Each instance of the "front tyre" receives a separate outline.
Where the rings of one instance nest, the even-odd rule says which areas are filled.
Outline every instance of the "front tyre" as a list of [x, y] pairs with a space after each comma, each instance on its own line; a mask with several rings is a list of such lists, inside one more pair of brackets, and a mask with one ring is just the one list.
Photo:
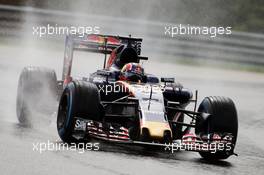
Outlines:
[[212, 97], [207, 97], [203, 100], [198, 109], [198, 112], [210, 113], [210, 117], [205, 121], [196, 120], [196, 126], [195, 130], [196, 134], [201, 135], [207, 135], [213, 133], [228, 133], [232, 134], [233, 137], [232, 142], [233, 146], [231, 150], [229, 151], [219, 151], [215, 153], [205, 152], [199, 152], [202, 157], [208, 160], [213, 160], [226, 159], [231, 155], [232, 155], [234, 150], [237, 138], [238, 128], [238, 120], [236, 108], [233, 102], [230, 98], [225, 97], [211, 96]]
[[99, 93], [97, 87], [93, 84], [88, 82], [82, 81], [73, 81], [68, 84], [65, 88], [62, 94], [59, 105], [57, 119], [57, 127], [58, 133], [62, 141], [69, 143], [78, 141], [73, 136], [74, 132], [75, 118], [77, 117], [85, 119], [95, 120], [100, 121], [102, 116], [100, 102], [100, 98]]

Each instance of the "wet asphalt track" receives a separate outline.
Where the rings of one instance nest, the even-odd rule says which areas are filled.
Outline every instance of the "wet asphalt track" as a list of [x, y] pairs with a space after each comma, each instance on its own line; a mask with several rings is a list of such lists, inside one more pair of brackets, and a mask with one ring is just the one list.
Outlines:
[[[59, 78], [61, 74], [63, 52], [61, 49], [53, 50], [38, 49], [30, 47], [25, 48], [25, 45], [10, 47], [0, 45], [0, 51], [1, 55], [0, 60], [0, 73], [1, 77], [0, 92], [0, 174], [6, 175], [13, 174], [24, 174], [28, 175], [35, 174], [102, 174], [264, 174], [264, 137], [263, 133], [264, 129], [264, 105], [263, 101], [264, 97], [264, 75], [262, 74], [234, 71], [177, 65], [169, 63], [157, 61], [155, 57], [147, 63], [144, 64], [146, 71], [160, 75], [174, 76], [187, 87], [194, 90], [197, 89], [201, 92], [199, 96], [200, 102], [205, 95], [222, 95], [231, 97], [236, 103], [239, 116], [239, 133], [237, 145], [235, 152], [240, 155], [237, 157], [233, 156], [226, 160], [212, 163], [207, 162], [200, 158], [199, 153], [185, 152], [179, 152], [174, 154], [164, 153], [158, 150], [156, 151], [144, 150], [137, 148], [126, 146], [116, 146], [109, 144], [101, 143], [101, 151], [86, 151], [82, 154], [75, 151], [48, 151], [41, 153], [33, 150], [33, 143], [50, 141], [55, 143], [59, 140], [56, 129], [54, 116], [34, 116], [39, 118], [40, 124], [43, 118], [48, 117], [52, 120], [49, 124], [45, 123], [33, 128], [25, 128], [20, 126], [17, 121], [15, 111], [16, 87], [19, 74], [23, 66], [30, 65], [36, 65], [53, 67], [57, 72]], [[74, 62], [73, 73], [78, 74], [86, 75], [102, 65], [103, 60], [96, 55], [85, 55], [82, 53], [78, 55], [79, 60]]]

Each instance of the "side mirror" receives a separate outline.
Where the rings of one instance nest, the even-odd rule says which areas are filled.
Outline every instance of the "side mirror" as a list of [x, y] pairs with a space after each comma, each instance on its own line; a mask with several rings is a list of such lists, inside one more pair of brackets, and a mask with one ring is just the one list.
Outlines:
[[173, 78], [166, 78], [162, 77], [161, 80], [161, 82], [168, 83], [174, 83], [175, 81], [175, 79]]

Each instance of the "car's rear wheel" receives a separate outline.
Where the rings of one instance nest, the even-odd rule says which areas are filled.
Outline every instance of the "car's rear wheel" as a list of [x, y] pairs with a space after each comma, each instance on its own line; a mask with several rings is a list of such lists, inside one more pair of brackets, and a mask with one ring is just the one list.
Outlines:
[[65, 88], [62, 94], [59, 105], [57, 119], [57, 128], [60, 138], [65, 142], [72, 143], [70, 142], [75, 142], [78, 140], [73, 137], [75, 121], [75, 118], [79, 117], [80, 118], [93, 120], [100, 121], [102, 117], [102, 110], [100, 104], [100, 98], [99, 93], [97, 87], [93, 84], [88, 82], [82, 81], [73, 81], [68, 84]]
[[47, 114], [49, 115], [56, 111], [57, 87], [57, 80], [55, 71], [51, 69], [40, 67], [25, 67], [20, 74], [17, 91], [16, 110], [17, 116], [20, 123], [27, 125], [32, 125], [34, 120], [38, 121], [38, 119], [34, 118], [34, 115], [37, 115], [41, 113]]
[[214, 160], [225, 159], [232, 155], [234, 150], [237, 138], [238, 128], [238, 121], [236, 108], [233, 102], [230, 98], [224, 97], [213, 96], [211, 97], [207, 97], [203, 100], [198, 109], [199, 112], [209, 113], [210, 117], [206, 120], [205, 121], [199, 120], [196, 121], [196, 126], [195, 130], [196, 134], [203, 135], [207, 135], [211, 133], [228, 133], [232, 134], [233, 137], [232, 142], [232, 149], [228, 151], [217, 151], [216, 153], [206, 152], [200, 152], [200, 155], [204, 158], [208, 160]]

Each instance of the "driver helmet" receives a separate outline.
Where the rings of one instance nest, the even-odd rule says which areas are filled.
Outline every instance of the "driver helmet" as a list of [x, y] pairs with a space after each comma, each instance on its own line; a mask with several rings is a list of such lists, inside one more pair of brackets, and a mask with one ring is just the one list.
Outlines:
[[143, 79], [144, 74], [144, 70], [140, 64], [136, 63], [129, 63], [125, 64], [121, 70], [120, 76], [120, 80], [136, 82], [141, 82]]

